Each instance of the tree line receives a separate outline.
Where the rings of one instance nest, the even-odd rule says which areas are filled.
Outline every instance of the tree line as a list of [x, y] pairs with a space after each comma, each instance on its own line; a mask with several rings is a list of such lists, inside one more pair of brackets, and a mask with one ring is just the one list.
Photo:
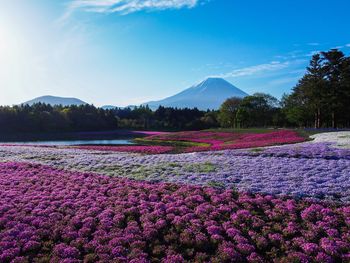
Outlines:
[[71, 106], [51, 105], [40, 103], [32, 105], [0, 106], [0, 134], [13, 133], [77, 132], [78, 131], [95, 131], [121, 129], [146, 129], [169, 130], [193, 130], [217, 127], [216, 112], [212, 111], [201, 111], [197, 109], [186, 109], [168, 108], [160, 106], [157, 110], [153, 111], [147, 106], [143, 106], [130, 108], [119, 108], [107, 110], [90, 105]]
[[313, 56], [304, 76], [299, 80], [297, 84], [292, 90], [291, 94], [285, 94], [280, 101], [268, 94], [259, 93], [243, 98], [229, 98], [221, 106], [218, 116], [218, 120], [223, 127], [266, 127], [270, 126], [281, 127], [343, 128], [350, 127], [350, 57], [348, 57], [342, 52], [336, 49], [333, 49], [327, 52], [321, 52]]
[[145, 129], [168, 130], [194, 130], [210, 128], [219, 126], [217, 119], [217, 111], [202, 111], [196, 108], [191, 109], [187, 108], [176, 108], [159, 106], [154, 112], [147, 105], [133, 108], [117, 108], [112, 111], [118, 119], [118, 127], [128, 129]]
[[327, 52], [322, 52], [314, 55], [311, 60], [306, 73], [299, 81], [290, 95], [285, 95], [282, 99], [282, 108], [288, 119], [292, 123], [299, 126], [304, 126], [308, 127], [312, 126], [316, 128], [327, 127], [337, 128], [350, 127], [350, 57], [346, 57], [343, 52], [333, 49]]
[[286, 126], [286, 121], [283, 115], [279, 106], [279, 101], [274, 97], [268, 94], [261, 93], [257, 93], [242, 99], [242, 98], [233, 97], [226, 100], [221, 106], [218, 115], [218, 120], [221, 127], [232, 128], [266, 127], [279, 126]]
[[77, 106], [73, 105], [68, 107], [60, 106], [61, 105], [54, 106], [38, 103], [31, 106], [27, 105], [7, 106], [0, 107], [0, 133], [4, 133], [51, 132], [91, 131], [106, 130], [115, 129], [117, 126], [117, 120], [112, 111], [109, 111], [97, 108], [92, 105], [85, 105]]

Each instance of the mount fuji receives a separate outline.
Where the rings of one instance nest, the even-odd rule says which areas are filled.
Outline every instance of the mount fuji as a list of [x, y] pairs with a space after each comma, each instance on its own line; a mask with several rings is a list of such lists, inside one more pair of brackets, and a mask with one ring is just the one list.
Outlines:
[[219, 109], [220, 105], [228, 98], [233, 97], [238, 97], [242, 98], [249, 95], [233, 85], [227, 81], [221, 78], [207, 78], [207, 79], [177, 94], [159, 101], [152, 101], [142, 104], [147, 105], [152, 109], [156, 109], [160, 106], [168, 107], [187, 108], [192, 108], [196, 107], [201, 110], [214, 109], [214, 110]]

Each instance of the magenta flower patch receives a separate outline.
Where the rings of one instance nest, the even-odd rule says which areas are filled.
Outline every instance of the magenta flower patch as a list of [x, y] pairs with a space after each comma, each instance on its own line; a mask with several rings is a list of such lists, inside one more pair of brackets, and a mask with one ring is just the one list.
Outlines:
[[135, 153], [154, 154], [160, 154], [164, 153], [169, 152], [174, 148], [170, 146], [76, 146], [78, 147], [74, 147], [74, 148], [86, 150], [101, 151], [128, 152]]
[[148, 140], [175, 141], [181, 141], [205, 144], [200, 146], [187, 147], [184, 152], [191, 152], [206, 151], [210, 150], [213, 151], [229, 149], [237, 149], [269, 146], [274, 145], [296, 143], [305, 141], [305, 138], [302, 137], [294, 131], [285, 130], [273, 131], [266, 133], [260, 134], [225, 132], [206, 132], [200, 131], [184, 132], [160, 134], [147, 137]]
[[339, 206], [322, 203], [313, 203], [285, 198], [279, 198], [268, 195], [238, 193], [230, 189], [222, 190], [216, 188], [160, 183], [152, 183], [86, 173], [65, 171], [42, 165], [12, 162], [0, 164], [0, 262], [164, 262], [209, 262], [261, 262], [275, 260], [279, 262], [339, 262], [348, 260], [350, 251], [350, 206]]

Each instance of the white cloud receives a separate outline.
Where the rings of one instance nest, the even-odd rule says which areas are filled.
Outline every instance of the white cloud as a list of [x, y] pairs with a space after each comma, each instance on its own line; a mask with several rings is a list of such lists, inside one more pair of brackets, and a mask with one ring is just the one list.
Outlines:
[[69, 5], [68, 9], [67, 14], [71, 14], [75, 10], [80, 10], [88, 12], [105, 13], [118, 13], [123, 15], [144, 10], [158, 10], [173, 9], [188, 8], [192, 8], [199, 4], [205, 2], [201, 0], [72, 0]]
[[346, 47], [350, 47], [350, 43], [345, 45]]
[[337, 46], [330, 48], [332, 49], [342, 49], [346, 46], [339, 45]]
[[319, 46], [320, 44], [321, 43], [313, 42], [312, 43], [308, 43], [309, 46]]
[[288, 77], [278, 78], [270, 81], [269, 84], [274, 86], [275, 84], [276, 86], [290, 83], [297, 83], [297, 82], [302, 76], [303, 75], [298, 75], [300, 76]]
[[233, 71], [226, 73], [217, 75], [216, 77], [229, 78], [239, 77], [255, 75], [255, 74], [259, 74], [268, 72], [281, 70], [286, 68], [290, 65], [290, 61], [282, 62], [277, 61], [273, 61], [269, 63], [268, 63], [251, 66], [233, 70]]

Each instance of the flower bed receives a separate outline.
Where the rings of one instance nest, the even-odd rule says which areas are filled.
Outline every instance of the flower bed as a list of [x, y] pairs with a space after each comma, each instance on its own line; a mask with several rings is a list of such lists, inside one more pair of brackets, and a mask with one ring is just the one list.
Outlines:
[[210, 132], [200, 131], [168, 133], [169, 132], [157, 132], [137, 131], [133, 133], [143, 134], [148, 136], [144, 138], [138, 138], [134, 140], [141, 144], [147, 144], [151, 143], [153, 145], [121, 146], [77, 146], [73, 148], [80, 149], [102, 151], [131, 152], [135, 153], [156, 154], [175, 152], [188, 152], [215, 151], [229, 149], [240, 149], [275, 145], [301, 142], [306, 140], [293, 131], [282, 130], [280, 131], [273, 131], [262, 134], [239, 133], [231, 132]]
[[[251, 149], [250, 154], [255, 156], [274, 157], [304, 158], [309, 159], [315, 158], [333, 160], [339, 160], [343, 159], [346, 160], [350, 160], [350, 149], [339, 149], [334, 147], [334, 144], [330, 143], [317, 143], [312, 142], [308, 143], [294, 145], [288, 145], [276, 147], [261, 149]], [[245, 151], [244, 154], [250, 153]]]
[[350, 149], [350, 131], [343, 131], [339, 132], [332, 132], [316, 134], [311, 136], [314, 140], [312, 141], [317, 143], [324, 142], [329, 142], [333, 143], [336, 147], [341, 148]]
[[83, 173], [58, 170], [45, 166], [20, 163], [0, 163], [0, 262], [47, 262], [98, 262], [161, 262], [207, 261], [224, 262], [261, 262], [275, 260], [281, 262], [346, 262], [350, 260], [350, 206], [339, 207], [318, 203], [312, 203], [259, 195], [250, 195], [228, 190], [171, 184], [142, 182]]
[[52, 148], [43, 148], [26, 146], [10, 147], [0, 147], [0, 160], [5, 161], [30, 162], [47, 165], [68, 170], [94, 172], [104, 175], [126, 177], [140, 180], [168, 182], [195, 185], [213, 185], [225, 188], [234, 187], [241, 191], [279, 195], [288, 195], [300, 198], [308, 197], [318, 199], [336, 200], [345, 203], [350, 203], [350, 169], [349, 150], [332, 148], [328, 145], [318, 146], [308, 142], [303, 144], [290, 145], [259, 149], [230, 150], [220, 151], [208, 151], [196, 153], [176, 154], [142, 155], [128, 153], [104, 152], [74, 149]]
[[169, 132], [154, 131], [133, 131], [132, 133], [147, 135], [149, 136], [154, 135], [161, 135], [166, 134]]
[[72, 148], [87, 150], [100, 151], [126, 152], [138, 153], [151, 154], [160, 154], [164, 153], [169, 152], [174, 148], [170, 146], [77, 146]]
[[185, 148], [184, 152], [192, 152], [213, 150], [212, 151], [231, 149], [237, 149], [269, 146], [274, 145], [296, 143], [305, 141], [305, 138], [293, 131], [286, 130], [274, 131], [262, 134], [219, 132], [205, 132], [201, 131], [172, 133], [150, 136], [145, 138], [147, 141], [185, 141], [206, 144], [209, 146], [194, 146]]

